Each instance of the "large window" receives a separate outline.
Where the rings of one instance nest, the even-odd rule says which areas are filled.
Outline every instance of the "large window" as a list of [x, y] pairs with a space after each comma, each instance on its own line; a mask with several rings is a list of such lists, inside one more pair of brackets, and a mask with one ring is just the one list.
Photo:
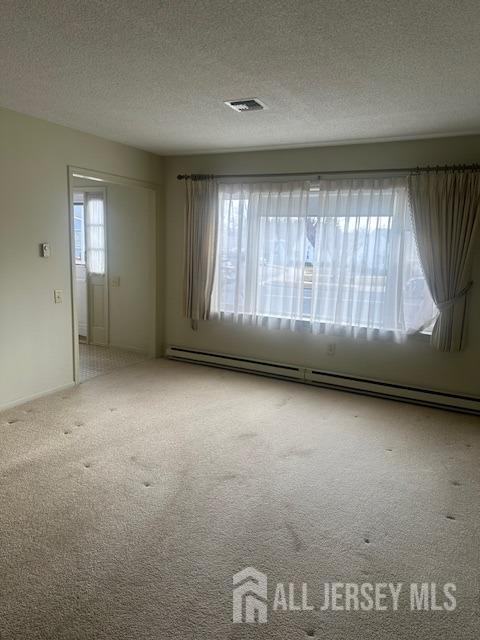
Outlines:
[[405, 180], [401, 179], [323, 180], [315, 183], [221, 184], [219, 192], [219, 230], [217, 262], [212, 310], [222, 317], [250, 323], [296, 328], [307, 325], [315, 332], [368, 333], [393, 333], [399, 336], [423, 328], [435, 315], [435, 309], [423, 276], [411, 224]]

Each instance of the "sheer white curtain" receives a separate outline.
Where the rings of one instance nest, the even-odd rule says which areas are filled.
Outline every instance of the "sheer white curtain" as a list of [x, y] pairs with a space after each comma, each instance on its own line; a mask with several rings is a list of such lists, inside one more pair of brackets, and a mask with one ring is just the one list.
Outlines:
[[273, 327], [303, 328], [316, 332], [371, 337], [386, 336], [398, 339], [429, 324], [437, 313], [423, 275], [414, 236], [408, 203], [406, 178], [320, 180], [316, 182], [219, 184], [219, 217], [217, 259], [212, 305], [213, 312], [218, 317], [244, 323]]
[[308, 182], [269, 183], [219, 184], [219, 217], [217, 263], [212, 308], [216, 315], [241, 323], [266, 325], [270, 327], [289, 327], [293, 329], [296, 321], [303, 318], [306, 233], [306, 223], [310, 191]]
[[86, 245], [86, 256], [87, 272], [95, 274], [105, 274], [105, 221], [104, 198], [104, 191], [93, 192], [88, 190], [85, 194], [85, 223]]
[[431, 323], [437, 313], [424, 278], [415, 241], [409, 207], [406, 177], [397, 178], [320, 180], [316, 194], [318, 215], [314, 219], [315, 232], [314, 236], [311, 321], [314, 332], [328, 332], [367, 337], [389, 333], [400, 339], [409, 332], [414, 332]]

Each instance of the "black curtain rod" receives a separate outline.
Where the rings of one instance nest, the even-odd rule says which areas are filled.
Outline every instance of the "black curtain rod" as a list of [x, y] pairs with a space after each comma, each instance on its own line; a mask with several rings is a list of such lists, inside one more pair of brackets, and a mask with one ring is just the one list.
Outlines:
[[313, 175], [321, 176], [330, 175], [354, 175], [382, 173], [383, 174], [416, 174], [426, 172], [451, 171], [476, 171], [480, 170], [480, 164], [451, 165], [401, 168], [379, 169], [371, 169], [328, 171], [314, 171], [296, 172], [253, 174], [181, 174], [177, 175], [177, 180], [201, 180], [221, 178], [231, 178], [235, 179], [239, 178], [264, 178], [287, 177], [297, 177]]

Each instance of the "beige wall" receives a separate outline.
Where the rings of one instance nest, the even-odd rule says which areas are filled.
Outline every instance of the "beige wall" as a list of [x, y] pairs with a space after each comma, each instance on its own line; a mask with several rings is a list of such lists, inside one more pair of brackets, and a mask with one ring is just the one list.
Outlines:
[[[154, 314], [155, 290], [155, 207], [154, 192], [146, 189], [127, 187], [120, 185], [107, 185], [108, 264], [110, 285], [109, 290], [109, 339], [112, 346], [154, 354], [155, 318]], [[119, 279], [119, 286], [112, 286], [112, 281], [115, 277]]]
[[[237, 173], [358, 169], [397, 168], [431, 164], [480, 162], [480, 136], [429, 140], [271, 151], [174, 157], [167, 158], [165, 167], [166, 211], [166, 238], [165, 255], [166, 273], [165, 328], [164, 340], [166, 344], [199, 348], [232, 354], [238, 354], [388, 381], [458, 393], [480, 396], [480, 248], [478, 242], [474, 273], [476, 284], [470, 294], [467, 348], [461, 353], [445, 354], [435, 351], [424, 340], [412, 338], [405, 344], [388, 344], [292, 333], [281, 331], [268, 331], [207, 322], [201, 323], [198, 332], [193, 331], [182, 315], [182, 303], [184, 184], [176, 180], [177, 173]], [[326, 355], [326, 344], [336, 341], [336, 356]]]
[[[151, 182], [158, 183], [162, 175], [162, 160], [156, 156], [96, 137], [0, 108], [0, 407], [67, 385], [73, 381], [71, 304], [67, 174], [67, 164]], [[40, 258], [38, 244], [49, 241], [53, 255], [47, 259]], [[63, 304], [54, 305], [53, 289], [63, 289]]]

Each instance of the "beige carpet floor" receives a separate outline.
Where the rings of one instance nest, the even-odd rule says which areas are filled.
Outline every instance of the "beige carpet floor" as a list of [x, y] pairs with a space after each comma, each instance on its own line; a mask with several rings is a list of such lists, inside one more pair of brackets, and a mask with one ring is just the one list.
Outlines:
[[[76, 388], [0, 413], [0, 635], [2, 639], [154, 640], [249, 638], [293, 640], [313, 637], [338, 640], [389, 639], [475, 640], [479, 638], [479, 479], [480, 418], [193, 365], [156, 360], [133, 365], [89, 381]], [[337, 581], [354, 583], [377, 582], [455, 582], [458, 608], [454, 611], [412, 611], [401, 603], [399, 611], [320, 611], [320, 583]], [[250, 565], [268, 576], [268, 600], [271, 606], [277, 582], [307, 583], [310, 611], [269, 611], [267, 624], [232, 624], [232, 575]]]

